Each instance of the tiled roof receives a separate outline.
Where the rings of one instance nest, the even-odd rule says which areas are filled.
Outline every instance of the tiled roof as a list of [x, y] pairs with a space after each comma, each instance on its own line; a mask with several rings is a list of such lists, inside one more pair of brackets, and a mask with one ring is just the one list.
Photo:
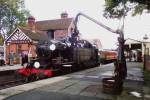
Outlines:
[[50, 30], [63, 29], [68, 29], [68, 28], [71, 23], [73, 19], [71, 18], [66, 18], [62, 19], [59, 19], [51, 20], [37, 21], [35, 24], [36, 30], [43, 30], [41, 31], [46, 30]]
[[26, 28], [19, 27], [19, 29], [23, 32], [31, 39], [36, 41], [43, 40], [47, 40], [48, 38], [47, 34], [45, 33], [47, 32], [39, 31], [33, 32], [30, 30]]

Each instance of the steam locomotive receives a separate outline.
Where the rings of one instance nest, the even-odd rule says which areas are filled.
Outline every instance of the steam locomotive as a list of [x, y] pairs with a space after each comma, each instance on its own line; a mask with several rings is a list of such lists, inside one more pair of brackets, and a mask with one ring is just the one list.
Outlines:
[[99, 56], [98, 53], [98, 49], [89, 42], [86, 40], [82, 40], [74, 41], [75, 39], [73, 38], [71, 39], [59, 41], [55, 40], [43, 41], [39, 41], [39, 44], [38, 42], [36, 50], [37, 54], [37, 58], [26, 64], [24, 64], [24, 68], [20, 69], [16, 72], [18, 77], [18, 75], [26, 79], [24, 80], [31, 81], [54, 76], [54, 73], [57, 72], [66, 72], [74, 70], [76, 70], [84, 68], [96, 66], [100, 64]]

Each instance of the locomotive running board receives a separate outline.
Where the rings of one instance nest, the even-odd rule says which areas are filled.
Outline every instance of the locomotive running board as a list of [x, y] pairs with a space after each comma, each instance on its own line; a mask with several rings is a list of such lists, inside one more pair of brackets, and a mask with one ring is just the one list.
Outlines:
[[64, 67], [72, 67], [72, 65], [67, 64], [65, 65], [61, 65]]
[[63, 63], [60, 64], [64, 65], [72, 65], [74, 63], [72, 62], [67, 62]]

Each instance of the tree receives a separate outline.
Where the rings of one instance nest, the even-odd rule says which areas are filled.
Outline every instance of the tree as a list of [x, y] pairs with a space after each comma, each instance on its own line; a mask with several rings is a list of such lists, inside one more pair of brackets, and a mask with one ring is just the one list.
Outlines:
[[26, 26], [26, 22], [28, 15], [29, 17], [29, 12], [25, 9], [24, 2], [24, 0], [0, 0], [0, 34], [3, 38], [5, 41], [5, 37], [9, 35], [14, 29], [16, 26], [17, 25]]
[[105, 0], [105, 9], [104, 16], [107, 18], [120, 18], [125, 14], [126, 14], [130, 11], [132, 11], [132, 15], [134, 16], [138, 14], [142, 14], [143, 11], [145, 11], [149, 12], [150, 10], [150, 0]]

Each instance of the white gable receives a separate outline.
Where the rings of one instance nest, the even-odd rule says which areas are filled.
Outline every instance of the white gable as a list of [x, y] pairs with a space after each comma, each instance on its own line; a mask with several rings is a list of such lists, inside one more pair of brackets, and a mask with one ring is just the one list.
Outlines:
[[6, 43], [27, 43], [32, 41], [29, 37], [18, 28], [16, 28], [14, 32], [6, 39]]

